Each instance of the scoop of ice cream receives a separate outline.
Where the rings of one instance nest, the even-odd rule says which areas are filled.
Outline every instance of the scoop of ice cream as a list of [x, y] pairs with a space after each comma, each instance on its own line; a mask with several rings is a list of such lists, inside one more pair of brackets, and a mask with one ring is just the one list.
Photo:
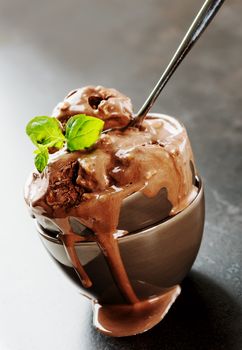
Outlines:
[[89, 201], [95, 203], [97, 197], [111, 197], [116, 193], [123, 193], [123, 198], [134, 192], [141, 191], [148, 197], [154, 197], [162, 188], [166, 188], [169, 201], [171, 202], [174, 214], [183, 209], [190, 203], [195, 194], [194, 183], [194, 162], [189, 140], [185, 129], [176, 119], [165, 116], [151, 116], [144, 119], [142, 131], [131, 126], [124, 131], [115, 130], [102, 135], [94, 148], [70, 153], [62, 151], [56, 153], [42, 174], [35, 174], [28, 184], [26, 194], [27, 203], [32, 206], [33, 210], [40, 208], [50, 217], [64, 216], [71, 211], [75, 211], [78, 206], [83, 206]]
[[53, 112], [53, 116], [60, 120], [64, 125], [70, 117], [77, 114], [84, 114], [100, 118], [105, 122], [104, 129], [115, 128], [121, 128], [127, 126], [133, 117], [133, 113], [131, 99], [114, 89], [109, 88], [105, 88], [101, 86], [89, 86], [81, 88], [72, 91], [56, 106]]

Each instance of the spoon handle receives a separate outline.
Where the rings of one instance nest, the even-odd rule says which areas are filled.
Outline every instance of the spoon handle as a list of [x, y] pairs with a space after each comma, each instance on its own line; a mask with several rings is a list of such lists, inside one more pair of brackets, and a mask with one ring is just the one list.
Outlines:
[[203, 32], [209, 24], [219, 9], [222, 4], [223, 4], [224, 0], [206, 0], [204, 4], [197, 15], [178, 48], [164, 72], [149, 96], [135, 117], [134, 122], [135, 124], [140, 123], [151, 108], [162, 90], [176, 69], [182, 61]]

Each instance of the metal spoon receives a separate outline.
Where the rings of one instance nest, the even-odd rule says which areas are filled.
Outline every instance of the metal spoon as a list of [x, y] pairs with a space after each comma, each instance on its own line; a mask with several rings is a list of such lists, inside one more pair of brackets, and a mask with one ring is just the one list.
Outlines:
[[149, 96], [132, 121], [128, 126], [134, 125], [141, 124], [146, 115], [149, 111], [153, 105], [162, 90], [179, 65], [183, 60], [187, 54], [203, 32], [207, 27], [225, 0], [206, 0], [193, 22], [182, 41], [167, 67], [159, 80]]

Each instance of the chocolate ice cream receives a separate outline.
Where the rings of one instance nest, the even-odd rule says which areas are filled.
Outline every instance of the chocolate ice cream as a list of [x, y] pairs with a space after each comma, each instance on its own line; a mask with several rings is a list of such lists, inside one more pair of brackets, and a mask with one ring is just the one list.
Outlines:
[[[33, 172], [26, 185], [25, 198], [31, 212], [43, 227], [44, 217], [54, 225], [44, 228], [49, 229], [54, 228], [66, 249], [67, 254], [81, 280], [84, 287], [88, 288], [92, 286], [92, 277], [87, 275], [79, 260], [75, 251], [75, 243], [89, 240], [97, 242], [106, 259], [115, 281], [128, 305], [136, 305], [142, 302], [148, 307], [146, 301], [140, 301], [133, 289], [128, 277], [119, 252], [117, 233], [120, 211], [123, 201], [128, 197], [138, 192], [143, 193], [148, 199], [156, 196], [164, 187], [167, 192], [167, 198], [171, 205], [169, 216], [175, 215], [189, 205], [197, 195], [197, 188], [194, 184], [195, 169], [193, 156], [189, 140], [185, 129], [182, 124], [173, 118], [162, 115], [148, 115], [139, 127], [128, 125], [133, 118], [132, 106], [130, 99], [113, 89], [106, 89], [99, 86], [79, 89], [72, 91], [54, 110], [53, 114], [65, 127], [66, 123], [71, 116], [81, 113], [103, 119], [105, 123], [104, 129], [114, 129], [102, 134], [100, 138], [91, 148], [69, 152], [63, 149], [53, 154], [45, 170], [41, 173]], [[71, 224], [70, 218], [74, 218], [90, 230], [88, 235], [81, 235], [76, 232]], [[169, 291], [169, 298], [173, 299], [179, 294], [178, 287], [174, 286], [173, 292]], [[164, 294], [157, 302], [157, 307], [163, 309]], [[122, 234], [129, 234], [126, 230]]]
[[115, 128], [121, 128], [127, 126], [133, 117], [133, 111], [131, 101], [129, 97], [127, 97], [116, 90], [111, 88], [105, 88], [101, 86], [94, 87], [93, 85], [73, 90], [64, 98], [64, 101], [59, 103], [55, 108], [52, 115], [65, 124], [70, 117], [77, 114], [83, 113], [87, 115], [97, 117], [105, 121], [104, 129]]

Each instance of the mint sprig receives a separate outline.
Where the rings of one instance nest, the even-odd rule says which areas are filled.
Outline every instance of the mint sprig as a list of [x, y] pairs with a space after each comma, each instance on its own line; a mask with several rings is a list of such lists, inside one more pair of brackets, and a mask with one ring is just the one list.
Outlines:
[[94, 117], [88, 116], [81, 114], [74, 116], [69, 119], [66, 125], [66, 134], [65, 134], [67, 141], [67, 146], [68, 150], [73, 151], [80, 150], [88, 148], [94, 144], [99, 138], [104, 125], [103, 120]]
[[91, 147], [99, 138], [104, 125], [104, 122], [100, 119], [82, 114], [73, 116], [69, 119], [66, 125], [65, 135], [59, 121], [55, 118], [47, 116], [38, 116], [33, 118], [26, 126], [26, 133], [37, 148], [34, 152], [36, 154], [35, 159], [35, 165], [39, 173], [43, 171], [48, 163], [49, 155], [49, 149], [53, 147], [57, 149], [62, 149], [66, 143], [68, 151], [84, 150], [83, 149]]

